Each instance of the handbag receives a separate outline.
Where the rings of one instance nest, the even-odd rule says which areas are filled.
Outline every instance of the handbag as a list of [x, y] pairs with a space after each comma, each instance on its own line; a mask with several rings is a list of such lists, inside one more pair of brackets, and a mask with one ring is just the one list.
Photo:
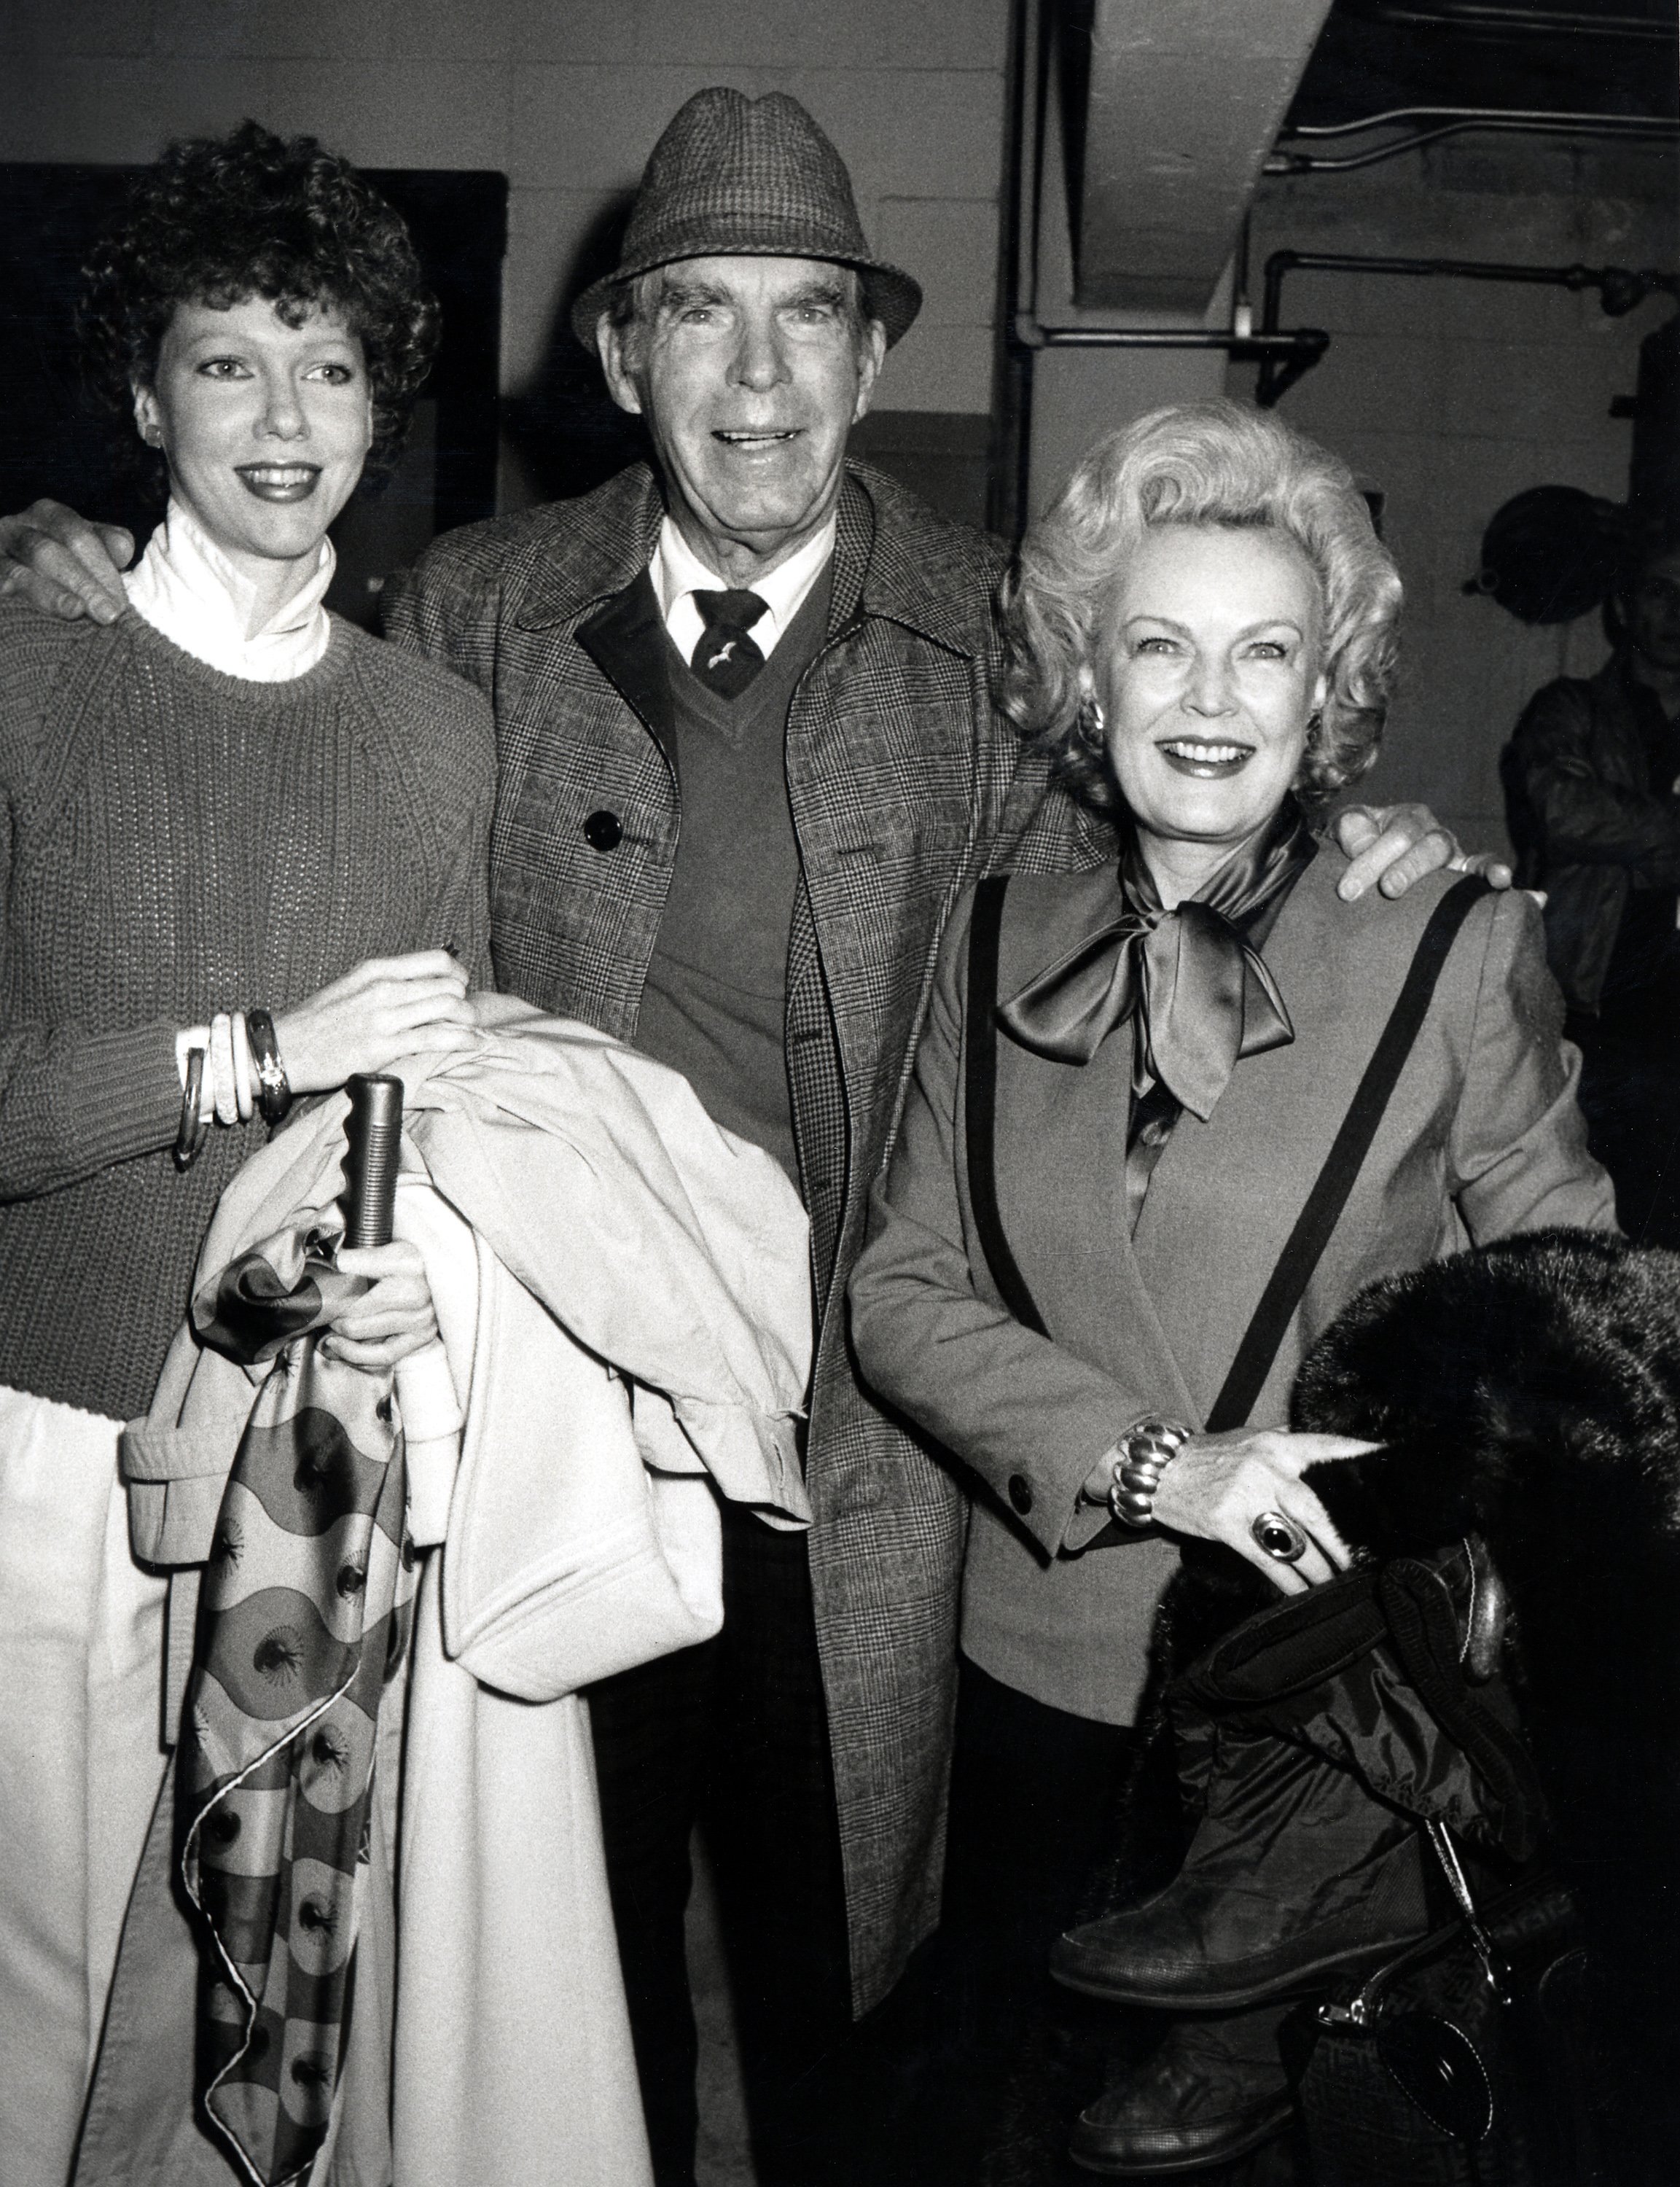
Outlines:
[[1546, 1878], [1529, 1880], [1476, 1904], [1453, 1847], [1436, 1825], [1429, 1834], [1459, 1909], [1459, 1917], [1390, 1958], [1349, 1993], [1328, 1999], [1295, 2030], [1298, 2102], [1317, 2187], [1610, 2187], [1615, 2177], [1596, 2122], [1590, 2032], [1584, 2002], [1585, 1945], [1578, 1913], [1566, 1893]]

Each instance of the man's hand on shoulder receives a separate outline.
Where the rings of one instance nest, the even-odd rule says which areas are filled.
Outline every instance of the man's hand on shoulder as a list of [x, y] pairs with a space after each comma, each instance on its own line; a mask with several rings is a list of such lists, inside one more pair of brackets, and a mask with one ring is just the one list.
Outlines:
[[136, 542], [122, 527], [90, 523], [61, 503], [42, 498], [21, 514], [0, 518], [0, 597], [19, 597], [42, 611], [72, 621], [84, 616], [109, 625], [126, 610], [126, 598], [119, 574], [134, 557]]
[[1497, 890], [1509, 889], [1514, 876], [1509, 863], [1492, 854], [1466, 854], [1452, 835], [1424, 804], [1414, 803], [1382, 807], [1351, 805], [1335, 814], [1331, 828], [1335, 842], [1352, 862], [1337, 887], [1343, 901], [1354, 902], [1374, 885], [1385, 897], [1396, 898], [1425, 874], [1443, 867], [1459, 873], [1478, 873]]

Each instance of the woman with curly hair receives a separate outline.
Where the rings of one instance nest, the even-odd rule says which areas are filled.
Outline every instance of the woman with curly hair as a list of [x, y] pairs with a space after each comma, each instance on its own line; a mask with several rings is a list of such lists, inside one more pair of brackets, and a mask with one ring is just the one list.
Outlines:
[[[402, 222], [343, 161], [247, 122], [224, 139], [177, 143], [138, 180], [126, 217], [87, 267], [83, 325], [89, 361], [168, 486], [167, 510], [126, 583], [129, 612], [105, 628], [0, 603], [0, 1684], [9, 1695], [0, 1754], [0, 2183], [43, 2187], [67, 2178], [125, 1903], [160, 1779], [162, 1584], [129, 1558], [116, 1453], [120, 1424], [144, 1409], [187, 1302], [196, 1251], [223, 1186], [297, 1097], [471, 1039], [468, 985], [488, 983], [486, 872], [493, 745], [486, 704], [453, 677], [367, 637], [323, 608], [334, 559], [327, 531], [369, 464], [391, 455], [433, 351], [436, 317]], [[435, 1326], [418, 1255], [402, 1245], [340, 1259], [373, 1283], [323, 1340], [347, 1358], [381, 1367], [428, 1341]]]
[[[945, 1928], [965, 2098], [947, 2104], [924, 2177], [969, 2179], [1022, 2014], [1110, 1830], [1150, 1661], [1153, 1617], [1185, 1541], [1220, 1543], [1290, 1594], [1329, 1580], [1346, 1554], [1304, 1470], [1363, 1446], [1284, 1428], [1293, 1371], [1312, 1339], [1364, 1284], [1474, 1243], [1549, 1223], [1614, 1224], [1608, 1183], [1587, 1154], [1534, 904], [1484, 892], [1469, 905], [1340, 1218], [1268, 1354], [1243, 1342], [1452, 880], [1437, 875], [1397, 902], [1340, 898], [1346, 860], [1314, 823], [1374, 759], [1394, 671], [1401, 583], [1346, 466], [1275, 419], [1222, 401], [1161, 410], [1100, 441], [1025, 542], [1008, 605], [1013, 651], [1004, 704], [1080, 796], [1115, 819], [1115, 859], [1092, 872], [984, 881], [952, 915], [900, 1139], [851, 1286], [855, 1341], [868, 1376], [962, 1465], [975, 1498], [962, 1594], [960, 1681]], [[1153, 2061], [1079, 2119], [1073, 2153], [1095, 2170], [1143, 2174], [1219, 2162], [1282, 2130], [1291, 2111], [1270, 2007], [1179, 2020]], [[1422, 1914], [1413, 1875], [1396, 1877], [1385, 1915], [1404, 1934]], [[1240, 1346], [1253, 1360], [1244, 1400], [1218, 1399]]]

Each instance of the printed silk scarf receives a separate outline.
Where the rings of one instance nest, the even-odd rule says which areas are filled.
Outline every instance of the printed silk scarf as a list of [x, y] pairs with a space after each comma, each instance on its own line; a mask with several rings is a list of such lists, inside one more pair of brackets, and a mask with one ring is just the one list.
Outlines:
[[407, 1534], [405, 1448], [391, 1379], [321, 1356], [316, 1341], [329, 1307], [368, 1285], [332, 1267], [331, 1217], [306, 1210], [203, 1288], [192, 1308], [202, 1341], [244, 1365], [272, 1359], [228, 1476], [205, 1580], [183, 1736], [181, 1876], [216, 1948], [201, 1998], [200, 2078], [205, 2110], [259, 2187], [280, 2187], [306, 2174], [324, 2139], [346, 2033], [373, 1788], [376, 1724], [382, 1692], [403, 1660], [412, 1614], [415, 1558]]

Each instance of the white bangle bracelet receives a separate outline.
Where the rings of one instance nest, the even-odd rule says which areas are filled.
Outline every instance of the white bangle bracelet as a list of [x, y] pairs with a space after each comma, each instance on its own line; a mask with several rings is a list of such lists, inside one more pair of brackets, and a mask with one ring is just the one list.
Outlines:
[[241, 1122], [249, 1122], [255, 1110], [254, 1069], [244, 1012], [233, 1012], [232, 1050], [238, 1116]]
[[213, 1105], [217, 1122], [229, 1127], [239, 1121], [233, 1050], [232, 1020], [229, 1012], [216, 1012], [211, 1021], [210, 1046], [206, 1065], [213, 1079]]

